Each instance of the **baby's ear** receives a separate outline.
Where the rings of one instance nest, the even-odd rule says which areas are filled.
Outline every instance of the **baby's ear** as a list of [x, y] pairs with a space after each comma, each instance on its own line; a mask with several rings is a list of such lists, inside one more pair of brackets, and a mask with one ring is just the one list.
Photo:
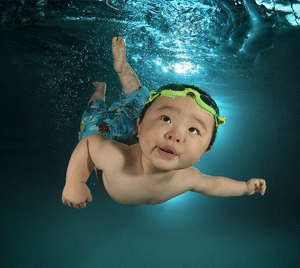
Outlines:
[[207, 149], [205, 153], [207, 153], [212, 149], [212, 145], [210, 145]]

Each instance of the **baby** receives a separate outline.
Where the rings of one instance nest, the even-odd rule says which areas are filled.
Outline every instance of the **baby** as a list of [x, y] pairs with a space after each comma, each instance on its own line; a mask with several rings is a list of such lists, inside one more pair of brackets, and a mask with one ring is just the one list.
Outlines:
[[219, 111], [216, 104], [207, 93], [195, 87], [186, 85], [167, 85], [149, 93], [146, 88], [142, 87], [135, 73], [127, 62], [125, 52], [125, 43], [122, 38], [113, 37], [112, 42], [112, 49], [114, 60], [114, 67], [122, 85], [122, 92], [120, 101], [113, 103], [109, 109], [105, 103], [105, 97], [106, 83], [94, 82], [96, 89], [89, 102], [88, 107], [82, 117], [82, 121], [79, 132], [79, 142], [74, 151], [69, 162], [66, 177], [66, 182], [62, 195], [62, 203], [74, 208], [85, 208], [92, 200], [92, 195], [86, 183], [92, 171], [95, 170], [100, 184], [108, 195], [117, 202], [124, 205], [159, 204], [186, 192], [191, 191], [210, 196], [223, 197], [249, 195], [256, 193], [264, 194], [266, 190], [266, 182], [262, 179], [251, 179], [247, 182], [237, 181], [229, 178], [204, 175], [192, 166], [198, 162], [202, 156], [211, 149], [219, 126], [225, 123], [225, 118], [219, 115]]

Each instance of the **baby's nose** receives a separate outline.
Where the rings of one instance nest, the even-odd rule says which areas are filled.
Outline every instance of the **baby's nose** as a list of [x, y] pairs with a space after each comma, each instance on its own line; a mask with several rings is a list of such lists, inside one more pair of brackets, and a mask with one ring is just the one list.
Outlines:
[[177, 130], [173, 130], [167, 133], [167, 139], [177, 143], [183, 143], [184, 141], [184, 137], [183, 133], [180, 132], [182, 131]]

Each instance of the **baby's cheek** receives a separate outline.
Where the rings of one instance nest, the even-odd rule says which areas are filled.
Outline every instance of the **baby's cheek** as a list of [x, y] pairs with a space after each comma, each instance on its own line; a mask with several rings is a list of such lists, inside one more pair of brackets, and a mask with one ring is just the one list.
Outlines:
[[208, 145], [206, 146], [205, 144], [201, 143], [202, 144], [197, 144], [197, 146], [194, 146], [196, 145], [190, 147], [188, 151], [190, 155], [191, 158], [194, 158], [199, 160], [203, 155], [206, 150]]
[[148, 144], [146, 145], [150, 144], [154, 137], [154, 136], [151, 131], [152, 130], [145, 129], [140, 133], [139, 138], [139, 142], [142, 144], [146, 144], [144, 145]]
[[186, 168], [190, 167], [196, 164], [200, 159], [200, 157], [198, 156], [193, 155], [193, 156], [190, 154], [188, 154], [185, 158], [185, 164]]
[[146, 130], [147, 136], [148, 136], [153, 139], [159, 134], [159, 128], [158, 130], [155, 126], [151, 126], [150, 124], [150, 126], [146, 128]]

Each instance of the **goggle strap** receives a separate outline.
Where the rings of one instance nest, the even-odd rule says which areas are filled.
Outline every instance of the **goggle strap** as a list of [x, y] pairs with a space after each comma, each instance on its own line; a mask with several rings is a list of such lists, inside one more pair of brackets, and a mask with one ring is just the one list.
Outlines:
[[[176, 91], [167, 89], [163, 89], [160, 93], [154, 90], [150, 91], [149, 96], [149, 98], [145, 105], [153, 101], [153, 100], [159, 96], [176, 98], [179, 97], [188, 96], [188, 93], [192, 93], [196, 96], [193, 99], [199, 108], [200, 108], [214, 118], [216, 125], [217, 130], [221, 124], [222, 125], [226, 123], [226, 121], [225, 117], [219, 115], [215, 110], [202, 100], [200, 96], [201, 94], [195, 90], [190, 88], [187, 88], [183, 91]], [[197, 103], [197, 97], [205, 106], [205, 108], [204, 106]]]

